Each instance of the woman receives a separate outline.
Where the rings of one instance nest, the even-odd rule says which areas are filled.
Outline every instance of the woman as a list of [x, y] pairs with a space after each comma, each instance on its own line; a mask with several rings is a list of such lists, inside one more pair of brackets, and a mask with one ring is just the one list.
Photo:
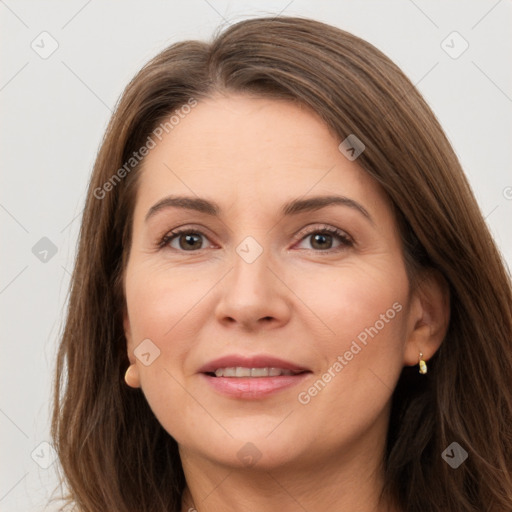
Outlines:
[[209, 43], [188, 41], [172, 45], [149, 62], [128, 85], [109, 124], [90, 183], [70, 297], [68, 316], [58, 358], [52, 431], [72, 501], [82, 511], [350, 510], [366, 511], [512, 511], [511, 283], [458, 161], [432, 111], [400, 69], [372, 45], [341, 30], [306, 18], [256, 18], [231, 26]]

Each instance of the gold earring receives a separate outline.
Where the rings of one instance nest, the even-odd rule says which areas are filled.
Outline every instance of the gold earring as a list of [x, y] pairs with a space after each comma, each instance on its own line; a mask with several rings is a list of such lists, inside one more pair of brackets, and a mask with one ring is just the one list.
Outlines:
[[426, 374], [427, 372], [427, 365], [425, 361], [424, 359], [423, 361], [423, 355], [420, 351], [419, 356], [419, 373], [422, 374]]

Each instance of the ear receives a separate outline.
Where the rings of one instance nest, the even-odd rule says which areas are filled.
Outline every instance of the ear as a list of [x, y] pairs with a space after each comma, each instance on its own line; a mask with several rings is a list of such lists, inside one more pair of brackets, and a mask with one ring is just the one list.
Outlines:
[[404, 365], [411, 366], [418, 364], [420, 351], [423, 355], [423, 359], [427, 361], [436, 353], [444, 339], [448, 328], [450, 317], [450, 296], [448, 284], [440, 272], [433, 269], [429, 269], [422, 272], [413, 291], [409, 313], [408, 332], [404, 354]]
[[128, 314], [125, 307], [125, 311], [123, 317], [123, 327], [125, 335], [126, 341], [126, 346], [128, 358], [130, 362], [130, 365], [126, 371], [125, 376], [125, 381], [128, 386], [135, 388], [140, 388], [140, 380], [139, 369], [137, 364], [137, 360], [133, 353], [133, 340], [131, 331], [131, 327], [129, 319]]

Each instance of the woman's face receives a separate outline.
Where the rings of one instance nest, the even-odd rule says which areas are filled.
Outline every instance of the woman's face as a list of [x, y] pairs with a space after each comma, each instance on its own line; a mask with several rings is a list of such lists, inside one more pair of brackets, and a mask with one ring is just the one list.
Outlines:
[[258, 464], [267, 468], [294, 462], [294, 467], [331, 456], [368, 454], [381, 449], [387, 426], [390, 398], [404, 364], [416, 364], [418, 353], [410, 340], [417, 314], [410, 296], [397, 227], [389, 200], [376, 182], [338, 149], [339, 142], [315, 113], [288, 102], [240, 95], [218, 96], [199, 103], [150, 151], [143, 166], [134, 213], [132, 246], [125, 275], [127, 310], [125, 325], [133, 382], [140, 386], [153, 412], [167, 432], [177, 440], [183, 452], [233, 466]]

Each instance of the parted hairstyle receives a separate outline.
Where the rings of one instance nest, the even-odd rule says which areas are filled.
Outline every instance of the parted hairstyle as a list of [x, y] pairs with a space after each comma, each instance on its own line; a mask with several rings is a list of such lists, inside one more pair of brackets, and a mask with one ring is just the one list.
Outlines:
[[[420, 376], [416, 368], [404, 367], [393, 395], [385, 458], [385, 486], [382, 495], [409, 512], [472, 512], [512, 510], [512, 303], [510, 277], [484, 220], [457, 157], [431, 109], [405, 74], [373, 45], [343, 30], [306, 18], [281, 16], [243, 20], [216, 33], [211, 42], [187, 41], [172, 44], [146, 64], [126, 87], [110, 120], [94, 166], [84, 210], [65, 323], [58, 353], [53, 401], [52, 438], [60, 460], [66, 502], [82, 512], [179, 512], [185, 480], [176, 442], [159, 423], [140, 390], [127, 387], [123, 377], [129, 364], [123, 327], [125, 304], [123, 278], [131, 241], [132, 220], [140, 165], [126, 166], [135, 153], [148, 142], [148, 136], [174, 112], [193, 101], [199, 102], [215, 93], [243, 93], [295, 102], [312, 108], [341, 141], [353, 133], [366, 145], [356, 162], [385, 189], [396, 212], [408, 275], [414, 287], [421, 272], [431, 269], [445, 277], [450, 293], [450, 322], [443, 343], [429, 363], [428, 375]], [[440, 455], [454, 441], [468, 452], [468, 458], [455, 470]]]

